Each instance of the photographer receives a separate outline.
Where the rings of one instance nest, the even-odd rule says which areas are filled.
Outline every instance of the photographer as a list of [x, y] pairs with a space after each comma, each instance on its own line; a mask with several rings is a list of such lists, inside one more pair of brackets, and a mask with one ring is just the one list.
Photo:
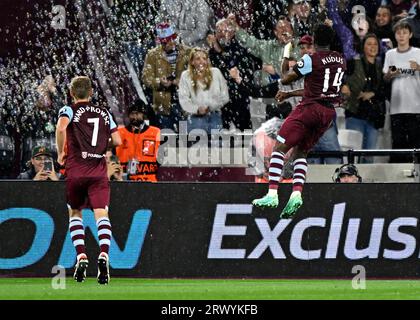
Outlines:
[[181, 74], [188, 66], [188, 62], [191, 48], [176, 41], [177, 35], [173, 26], [165, 22], [158, 25], [156, 29], [157, 36], [156, 40], [158, 44], [155, 48], [149, 50], [146, 56], [141, 78], [145, 86], [152, 90], [153, 102], [152, 107], [156, 116], [157, 126], [161, 129], [170, 129], [178, 132], [179, 121], [183, 120], [183, 114], [179, 104], [178, 91], [178, 85]]
[[[366, 35], [362, 42], [362, 47], [363, 53], [361, 57], [352, 61], [349, 65], [353, 64], [353, 70], [342, 89], [343, 94], [347, 98], [345, 106], [346, 125], [346, 129], [356, 130], [362, 133], [363, 137], [362, 149], [375, 149], [377, 144], [378, 129], [383, 128], [385, 120], [385, 94], [384, 83], [382, 73], [382, 67], [377, 58], [379, 51], [379, 41], [375, 34], [371, 33]], [[368, 163], [373, 163], [373, 157], [362, 157], [361, 162]]]
[[107, 164], [107, 174], [110, 181], [123, 181], [123, 169], [121, 165], [118, 157], [114, 155], [113, 155], [111, 151], [109, 157], [107, 151], [107, 158], [106, 156]]
[[32, 156], [30, 162], [30, 169], [20, 174], [17, 179], [27, 180], [42, 181], [50, 180], [54, 181], [58, 181], [59, 177], [55, 171], [52, 154], [50, 150], [43, 146], [38, 146], [32, 149]]

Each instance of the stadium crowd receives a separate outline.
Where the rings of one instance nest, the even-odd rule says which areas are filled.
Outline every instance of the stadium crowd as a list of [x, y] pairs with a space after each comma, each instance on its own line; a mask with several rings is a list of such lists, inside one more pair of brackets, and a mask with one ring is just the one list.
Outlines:
[[[66, 27], [63, 31], [45, 25], [45, 16], [51, 8], [47, 6], [23, 15], [32, 14], [31, 21], [15, 28], [16, 42], [8, 43], [9, 51], [0, 51], [0, 134], [8, 139], [1, 139], [0, 178], [20, 177], [57, 180], [61, 175], [57, 166], [46, 173], [40, 173], [38, 162], [54, 156], [45, 147], [53, 150], [55, 126], [60, 108], [69, 103], [68, 84], [73, 75], [85, 74], [91, 77], [98, 92], [91, 100], [111, 110], [123, 138], [123, 146], [109, 151], [109, 177], [116, 180], [156, 181], [158, 147], [162, 128], [179, 132], [179, 121], [187, 121], [188, 130], [203, 129], [209, 134], [214, 130], [234, 131], [257, 130], [252, 124], [251, 100], [261, 98], [268, 122], [274, 117], [284, 119], [299, 102], [303, 81], [286, 86], [278, 82], [303, 56], [313, 51], [313, 30], [319, 23], [331, 25], [336, 32], [333, 49], [343, 53], [347, 61], [347, 71], [343, 78], [333, 80], [342, 85], [342, 106], [345, 111], [345, 128], [363, 133], [362, 149], [375, 149], [378, 145], [378, 134], [385, 124], [385, 117], [390, 115], [392, 149], [420, 149], [420, 0], [258, 0], [236, 1], [204, 0], [165, 0], [134, 4], [129, 1], [92, 1], [80, 7], [64, 0], [62, 4], [66, 10]], [[337, 125], [335, 121], [313, 150], [335, 151], [340, 149]], [[342, 158], [311, 159], [310, 163], [342, 163]], [[409, 157], [391, 157], [390, 162], [407, 162]], [[374, 159], [366, 157], [359, 161], [369, 163]], [[8, 33], [14, 30], [11, 22]]]

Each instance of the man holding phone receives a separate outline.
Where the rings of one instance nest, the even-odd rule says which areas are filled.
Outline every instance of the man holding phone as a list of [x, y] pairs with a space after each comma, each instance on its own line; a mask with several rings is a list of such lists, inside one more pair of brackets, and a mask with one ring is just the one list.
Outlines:
[[[420, 148], [420, 53], [420, 49], [410, 45], [410, 40], [413, 35], [411, 26], [406, 20], [402, 20], [395, 24], [393, 28], [398, 45], [397, 47], [386, 52], [383, 70], [384, 76], [384, 80], [391, 83], [391, 90], [390, 111], [391, 123], [392, 149], [407, 149]], [[401, 156], [391, 156], [390, 162], [397, 163], [412, 162], [411, 156]]]
[[52, 154], [50, 150], [44, 146], [38, 146], [33, 148], [30, 163], [30, 169], [20, 174], [17, 179], [29, 180], [40, 181], [52, 180], [53, 181], [58, 181], [59, 177], [55, 171]]

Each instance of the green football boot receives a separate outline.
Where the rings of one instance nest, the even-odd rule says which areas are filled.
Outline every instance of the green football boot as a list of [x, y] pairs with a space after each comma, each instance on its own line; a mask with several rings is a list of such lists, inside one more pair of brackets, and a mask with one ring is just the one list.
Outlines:
[[285, 219], [293, 217], [297, 211], [302, 205], [303, 204], [303, 200], [300, 192], [293, 192], [288, 201], [280, 216], [281, 219]]
[[262, 208], [275, 208], [277, 207], [279, 202], [278, 199], [278, 195], [271, 195], [267, 194], [262, 198], [253, 200], [252, 203], [254, 206]]

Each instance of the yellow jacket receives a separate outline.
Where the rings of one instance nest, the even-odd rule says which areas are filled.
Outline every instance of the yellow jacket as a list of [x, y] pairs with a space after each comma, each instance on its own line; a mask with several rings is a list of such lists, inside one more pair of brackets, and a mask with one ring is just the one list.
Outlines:
[[[148, 51], [145, 60], [145, 62], [142, 73], [142, 80], [145, 85], [153, 90], [153, 108], [156, 114], [169, 115], [171, 110], [171, 90], [169, 90], [160, 85], [160, 79], [163, 77], [167, 77], [171, 75], [172, 71], [171, 65], [167, 60], [162, 46], [160, 45]], [[191, 48], [181, 44], [177, 44], [178, 55], [176, 62], [176, 79], [179, 81], [182, 72], [188, 68], [189, 57], [191, 50]]]

